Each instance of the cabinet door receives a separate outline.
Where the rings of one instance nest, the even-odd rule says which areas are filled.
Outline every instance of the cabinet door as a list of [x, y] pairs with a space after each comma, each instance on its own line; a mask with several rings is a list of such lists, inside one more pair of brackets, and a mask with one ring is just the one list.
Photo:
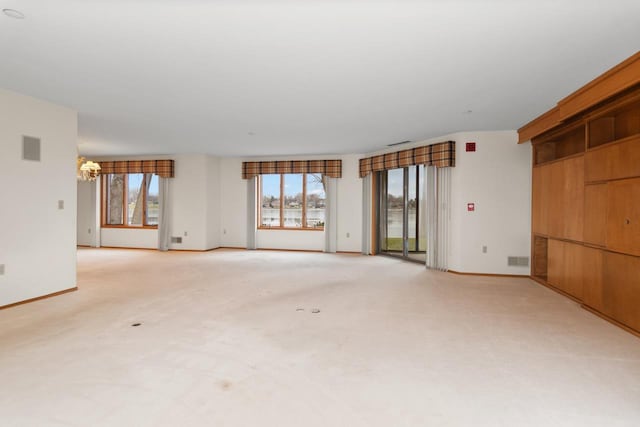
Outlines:
[[583, 302], [588, 306], [599, 311], [603, 312], [603, 261], [604, 251], [599, 249], [583, 247]]
[[548, 236], [559, 238], [564, 238], [564, 234], [565, 214], [564, 210], [565, 202], [565, 184], [564, 161], [550, 164], [549, 182], [548, 189], [549, 193], [548, 198]]
[[548, 239], [547, 255], [548, 253], [547, 267], [548, 283], [559, 289], [563, 289], [564, 277], [564, 268], [565, 262], [564, 258], [565, 252], [564, 248], [565, 242], [553, 239]]
[[584, 215], [584, 157], [581, 156], [563, 161], [564, 177], [564, 195], [563, 199], [564, 205], [564, 228], [563, 237], [575, 241], [583, 241]]
[[640, 256], [640, 178], [610, 182], [608, 188], [607, 231], [606, 237], [607, 247], [613, 250]]
[[548, 233], [549, 190], [550, 175], [551, 165], [546, 165], [533, 168], [532, 185], [532, 228], [534, 233], [538, 234], [547, 235]]
[[607, 216], [607, 198], [608, 188], [607, 184], [594, 184], [585, 186], [584, 203], [584, 241], [595, 245], [606, 246], [606, 238], [607, 226], [606, 222]]
[[617, 143], [588, 151], [585, 155], [585, 177], [587, 182], [627, 178], [636, 176], [640, 176], [640, 135], [631, 139], [621, 143]]
[[549, 239], [548, 244], [548, 281], [551, 285], [576, 298], [582, 301], [583, 295], [584, 269], [584, 247], [581, 245], [560, 241], [553, 239]]
[[603, 308], [602, 312], [608, 315], [614, 319], [640, 332], [640, 258], [636, 257], [607, 252], [605, 252], [603, 266]]

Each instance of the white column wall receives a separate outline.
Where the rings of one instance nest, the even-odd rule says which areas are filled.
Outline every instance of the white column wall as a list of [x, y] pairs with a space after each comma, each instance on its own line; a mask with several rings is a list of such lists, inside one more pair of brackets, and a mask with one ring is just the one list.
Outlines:
[[[0, 172], [3, 184], [0, 188], [0, 264], [4, 265], [4, 274], [0, 275], [0, 306], [6, 305], [76, 287], [76, 202], [77, 196], [76, 173], [77, 113], [69, 109], [30, 97], [0, 89]], [[41, 138], [41, 162], [22, 160], [22, 135]], [[59, 210], [58, 201], [62, 201], [65, 207]]]

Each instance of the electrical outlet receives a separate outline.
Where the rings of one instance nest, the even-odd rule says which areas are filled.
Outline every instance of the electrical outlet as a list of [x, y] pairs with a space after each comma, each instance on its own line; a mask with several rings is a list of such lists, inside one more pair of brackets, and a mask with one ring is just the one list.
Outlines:
[[487, 253], [487, 246], [482, 246], [482, 253]]
[[4, 275], [5, 273], [5, 264], [0, 264], [0, 275]]
[[350, 234], [348, 231], [346, 234], [347, 239], [348, 238], [350, 238]]
[[223, 229], [223, 234], [227, 234], [227, 230], [225, 229]]
[[187, 231], [184, 231], [184, 237], [187, 237], [188, 235]]
[[88, 229], [88, 234], [91, 234], [91, 228]]
[[63, 210], [64, 208], [64, 200], [58, 200], [58, 208], [59, 210]]

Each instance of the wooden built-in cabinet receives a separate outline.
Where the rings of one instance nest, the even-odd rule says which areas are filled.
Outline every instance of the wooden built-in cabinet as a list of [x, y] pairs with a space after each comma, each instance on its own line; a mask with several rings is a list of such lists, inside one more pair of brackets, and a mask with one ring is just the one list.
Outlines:
[[566, 121], [532, 138], [533, 160], [532, 185], [532, 278], [557, 290], [619, 325], [640, 334], [640, 85], [636, 85], [571, 117]]

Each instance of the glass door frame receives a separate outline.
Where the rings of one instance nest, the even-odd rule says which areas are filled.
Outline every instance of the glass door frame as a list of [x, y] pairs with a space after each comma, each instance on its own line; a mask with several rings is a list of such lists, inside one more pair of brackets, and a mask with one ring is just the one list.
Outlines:
[[[409, 255], [409, 167], [404, 167], [395, 169], [403, 169], [403, 191], [402, 216], [403, 220], [402, 231], [402, 252], [396, 252], [383, 250], [382, 245], [383, 239], [387, 238], [386, 231], [381, 227], [386, 226], [387, 216], [388, 170], [376, 172], [375, 187], [374, 186], [375, 196], [375, 232], [376, 237], [374, 246], [375, 253], [402, 259], [423, 264], [425, 260], [417, 259]], [[416, 194], [415, 237], [414, 251], [418, 253], [426, 251], [420, 251], [420, 230], [421, 226], [420, 215], [420, 206], [423, 202], [424, 194], [421, 195], [421, 189], [424, 193], [423, 183], [420, 180], [420, 176], [419, 165], [416, 165], [416, 170], [415, 175], [416, 185], [415, 190]]]

